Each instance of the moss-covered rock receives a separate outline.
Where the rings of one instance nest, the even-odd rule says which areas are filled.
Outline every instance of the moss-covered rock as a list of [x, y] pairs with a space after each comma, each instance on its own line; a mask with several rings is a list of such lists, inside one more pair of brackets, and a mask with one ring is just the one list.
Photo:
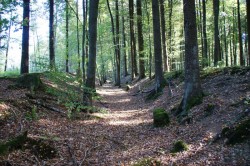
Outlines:
[[237, 143], [240, 143], [248, 139], [250, 139], [250, 118], [247, 119], [242, 121], [236, 125], [231, 127], [226, 127], [222, 129], [221, 135], [226, 138], [227, 138], [226, 144], [231, 145], [233, 145]]
[[17, 149], [21, 149], [26, 141], [27, 141], [27, 131], [24, 132], [24, 133], [6, 142], [0, 143], [0, 155], [3, 155], [10, 151], [16, 150]]
[[15, 85], [8, 88], [27, 88], [31, 90], [44, 90], [45, 88], [45, 87], [40, 78], [41, 73], [30, 73], [28, 74], [24, 74], [19, 77], [18, 78]]
[[169, 115], [168, 114], [165, 110], [161, 108], [158, 108], [153, 111], [154, 125], [156, 127], [163, 127], [169, 125], [170, 121]]
[[184, 151], [187, 151], [188, 150], [188, 146], [184, 141], [180, 140], [176, 142], [175, 142], [173, 147], [171, 151], [171, 153], [176, 153]]
[[139, 160], [139, 161], [132, 165], [133, 166], [161, 166], [162, 165], [161, 162], [151, 158], [146, 158]]

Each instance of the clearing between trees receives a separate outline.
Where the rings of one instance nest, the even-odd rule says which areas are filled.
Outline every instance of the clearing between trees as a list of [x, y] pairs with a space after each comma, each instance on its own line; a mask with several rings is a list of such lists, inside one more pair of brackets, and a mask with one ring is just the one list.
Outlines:
[[[76, 105], [65, 104], [63, 93], [60, 94], [62, 98], [54, 96], [52, 87], [65, 91], [59, 83], [48, 77], [49, 73], [41, 74], [42, 83], [46, 86], [46, 90], [34, 89], [37, 85], [31, 85], [24, 88], [17, 85], [17, 78], [0, 78], [0, 138], [1, 142], [0, 147], [0, 165], [71, 165], [75, 166], [86, 165], [210, 165], [248, 165], [250, 161], [249, 123], [250, 115], [250, 68], [225, 68], [212, 70], [211, 72], [202, 74], [202, 87], [205, 95], [202, 104], [196, 105], [190, 110], [189, 121], [179, 122], [173, 113], [180, 103], [183, 92], [183, 74], [174, 72], [169, 80], [169, 85], [164, 88], [162, 94], [155, 98], [146, 100], [147, 94], [151, 87], [150, 80], [146, 79], [131, 83], [128, 92], [109, 83], [97, 88], [97, 96], [94, 104], [96, 108], [89, 110]], [[165, 127], [153, 127], [153, 112], [154, 108], [163, 108], [169, 114], [170, 124]], [[230, 143], [231, 138], [236, 134], [229, 130], [245, 122], [246, 135], [240, 136], [245, 138], [242, 143]], [[182, 141], [187, 144], [187, 150], [175, 153], [173, 151], [173, 146], [178, 141]], [[80, 91], [78, 86], [71, 83], [71, 90]], [[68, 94], [68, 98], [75, 98]]]

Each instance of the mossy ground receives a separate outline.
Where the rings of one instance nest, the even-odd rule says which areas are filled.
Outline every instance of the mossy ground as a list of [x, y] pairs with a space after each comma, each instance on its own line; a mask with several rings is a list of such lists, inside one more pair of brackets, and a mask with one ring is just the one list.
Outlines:
[[176, 153], [184, 151], [187, 151], [188, 150], [188, 146], [184, 141], [180, 140], [176, 142], [175, 142], [173, 147], [171, 151], [171, 153]]
[[156, 127], [163, 127], [169, 125], [170, 121], [169, 115], [168, 114], [165, 110], [161, 108], [158, 108], [153, 111], [154, 125]]

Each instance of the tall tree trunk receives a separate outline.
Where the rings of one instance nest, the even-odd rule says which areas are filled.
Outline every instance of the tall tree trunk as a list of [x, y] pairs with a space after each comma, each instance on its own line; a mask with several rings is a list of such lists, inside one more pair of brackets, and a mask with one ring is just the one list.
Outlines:
[[5, 64], [4, 70], [6, 73], [8, 60], [9, 46], [11, 35], [11, 31], [12, 19], [11, 21], [12, 16], [12, 12], [11, 11], [11, 16], [10, 17], [8, 31], [9, 29], [8, 34], [8, 36], [6, 48]]
[[[226, 26], [226, 16], [224, 16], [223, 21], [224, 26], [223, 24], [224, 39], [224, 44], [225, 54], [226, 66], [228, 66], [228, 46], [227, 48], [228, 44], [227, 41]], [[225, 1], [223, 1], [223, 12], [225, 12]]]
[[[97, 33], [97, 26], [98, 8], [99, 0], [94, 0], [96, 1], [91, 0], [90, 2], [89, 11], [89, 59], [87, 72], [86, 87], [93, 90], [95, 89], [95, 85], [96, 67], [96, 51]], [[92, 106], [92, 92], [87, 92], [88, 101], [88, 105]]]
[[83, 82], [84, 84], [86, 80], [85, 71], [85, 48], [86, 42], [85, 44], [86, 34], [86, 25], [87, 15], [86, 11], [87, 5], [86, 7], [87, 3], [87, 2], [84, 1], [86, 0], [82, 0], [83, 17], [82, 34], [83, 32], [82, 37], [82, 76]]
[[165, 49], [167, 49], [166, 42], [166, 32], [165, 17], [165, 9], [164, 0], [160, 0], [160, 9], [161, 25], [161, 33], [162, 45], [163, 61], [163, 70], [165, 71], [169, 71], [168, 62], [167, 50]]
[[220, 45], [219, 32], [219, 28], [218, 24], [219, 24], [218, 20], [219, 14], [219, 0], [213, 0], [213, 4], [214, 20], [214, 66], [217, 66], [218, 65], [218, 61], [220, 61]]
[[135, 67], [136, 63], [135, 65], [136, 62], [134, 60], [136, 55], [135, 54], [135, 42], [134, 38], [135, 40], [134, 29], [134, 5], [133, 0], [129, 0], [129, 15], [130, 23], [129, 21], [130, 25], [130, 39], [131, 55], [131, 78], [133, 81], [136, 72], [134, 71], [136, 71]]
[[240, 65], [243, 66], [244, 66], [243, 49], [242, 38], [241, 24], [241, 20], [240, 17], [241, 19], [240, 14], [240, 4], [239, 0], [237, 0], [237, 10], [238, 22], [238, 26], [239, 40], [240, 57]]
[[200, 102], [201, 102], [202, 98], [202, 92], [200, 80], [200, 76], [199, 63], [198, 53], [197, 34], [196, 18], [195, 9], [195, 0], [183, 0], [184, 19], [185, 41], [185, 78], [184, 93], [182, 101], [176, 114], [177, 115], [181, 118], [188, 115], [188, 111], [191, 107]]
[[154, 0], [153, 2], [152, 0], [152, 5], [153, 21], [153, 25], [154, 43], [154, 47], [155, 71], [155, 81], [157, 89], [160, 88], [160, 89], [165, 85], [165, 81], [163, 76], [162, 61], [162, 50], [161, 40], [158, 39], [161, 39], [160, 22], [159, 6], [159, 2], [158, 0]]
[[54, 36], [54, 0], [49, 0], [49, 54], [50, 64], [50, 68], [51, 70], [55, 70], [55, 52], [54, 39], [55, 41]]
[[[122, 34], [123, 50], [123, 59], [124, 63], [123, 61], [124, 68], [123, 66], [124, 73], [124, 77], [126, 77], [128, 74], [127, 66], [127, 62], [126, 47], [126, 39], [125, 28], [125, 24], [124, 13], [122, 16]], [[123, 7], [124, 1], [122, 1], [122, 10], [124, 10], [124, 5]]]
[[21, 74], [28, 73], [29, 73], [29, 29], [30, 11], [30, 0], [23, 0], [23, 25], [22, 42], [22, 49], [21, 66]]
[[248, 0], [246, 0], [247, 10], [247, 25], [248, 39], [248, 64], [250, 67], [250, 1]]
[[[168, 32], [169, 46], [169, 55], [173, 54], [172, 53], [172, 23], [173, 9], [173, 0], [168, 0], [169, 15], [169, 28]], [[170, 58], [169, 62], [170, 62], [169, 66], [171, 66], [172, 62]], [[170, 69], [171, 71], [171, 68], [169, 67]]]
[[116, 19], [116, 72], [117, 70], [116, 75], [116, 86], [120, 87], [121, 86], [120, 75], [120, 44], [119, 39], [120, 33], [119, 18], [119, 11], [118, 0], [115, 1]]
[[137, 0], [136, 3], [137, 1], [137, 22], [138, 38], [139, 55], [139, 78], [141, 79], [145, 78], [145, 69], [144, 52], [144, 44], [142, 28], [142, 7], [141, 0]]
[[68, 2], [69, 4], [68, 0], [65, 0], [66, 6], [65, 5], [66, 15], [66, 71], [68, 74], [69, 70], [69, 6]]
[[238, 65], [237, 64], [237, 42], [236, 39], [237, 41], [237, 36], [235, 35], [236, 33], [236, 22], [235, 24], [236, 20], [236, 10], [237, 9], [233, 8], [233, 32], [232, 30], [233, 38], [233, 52], [234, 66]]
[[202, 22], [203, 24], [203, 31], [202, 29], [203, 33], [203, 67], [207, 67], [208, 65], [208, 54], [207, 47], [208, 49], [207, 39], [206, 24], [206, 0], [202, 0], [203, 16]]
[[80, 77], [81, 70], [81, 64], [80, 55], [81, 57], [80, 52], [80, 42], [79, 27], [79, 14], [78, 10], [80, 9], [78, 9], [79, 3], [78, 5], [79, 1], [77, 0], [76, 3], [76, 18], [77, 16], [76, 20], [77, 18], [76, 24], [77, 22], [77, 28], [76, 26], [77, 30], [77, 55], [78, 67], [77, 71], [79, 79], [81, 76]]
[[147, 6], [148, 1], [145, 1], [145, 5], [147, 18], [147, 22], [148, 30], [147, 29], [148, 33], [149, 51], [149, 77], [151, 81], [152, 77], [152, 47], [151, 42], [152, 44], [151, 40], [151, 36], [150, 33], [151, 35], [150, 21], [150, 17], [148, 9], [148, 4]]

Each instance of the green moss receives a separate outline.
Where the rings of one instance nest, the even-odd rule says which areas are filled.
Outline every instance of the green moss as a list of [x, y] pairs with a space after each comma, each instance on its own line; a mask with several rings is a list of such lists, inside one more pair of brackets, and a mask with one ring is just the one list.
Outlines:
[[3, 155], [10, 151], [16, 150], [17, 149], [21, 149], [26, 141], [27, 141], [27, 131], [24, 132], [24, 133], [4, 143], [5, 142], [1, 143], [0, 144], [0, 155]]
[[209, 116], [212, 115], [215, 108], [215, 105], [211, 104], [208, 104], [205, 109], [204, 112], [205, 112], [205, 116]]
[[248, 139], [250, 139], [250, 118], [248, 119], [243, 121], [235, 126], [236, 127], [230, 128], [225, 128], [222, 130], [222, 134], [223, 132], [224, 134], [228, 139], [227, 144], [229, 144], [233, 145], [237, 143], [240, 143]]
[[39, 73], [32, 73], [28, 74], [24, 74], [19, 77], [18, 78], [15, 85], [12, 87], [9, 88], [16, 88], [14, 87], [21, 88], [29, 88], [31, 90], [43, 90], [45, 89], [44, 85], [41, 80], [40, 78], [41, 74]]
[[170, 121], [168, 114], [165, 110], [161, 108], [158, 108], [153, 111], [154, 125], [156, 127], [163, 127], [169, 125]]
[[176, 142], [175, 142], [173, 147], [171, 151], [171, 153], [176, 153], [184, 151], [187, 151], [188, 150], [188, 146], [184, 141], [180, 140]]
[[162, 165], [161, 162], [158, 161], [151, 158], [146, 158], [142, 159], [131, 166], [161, 166]]

